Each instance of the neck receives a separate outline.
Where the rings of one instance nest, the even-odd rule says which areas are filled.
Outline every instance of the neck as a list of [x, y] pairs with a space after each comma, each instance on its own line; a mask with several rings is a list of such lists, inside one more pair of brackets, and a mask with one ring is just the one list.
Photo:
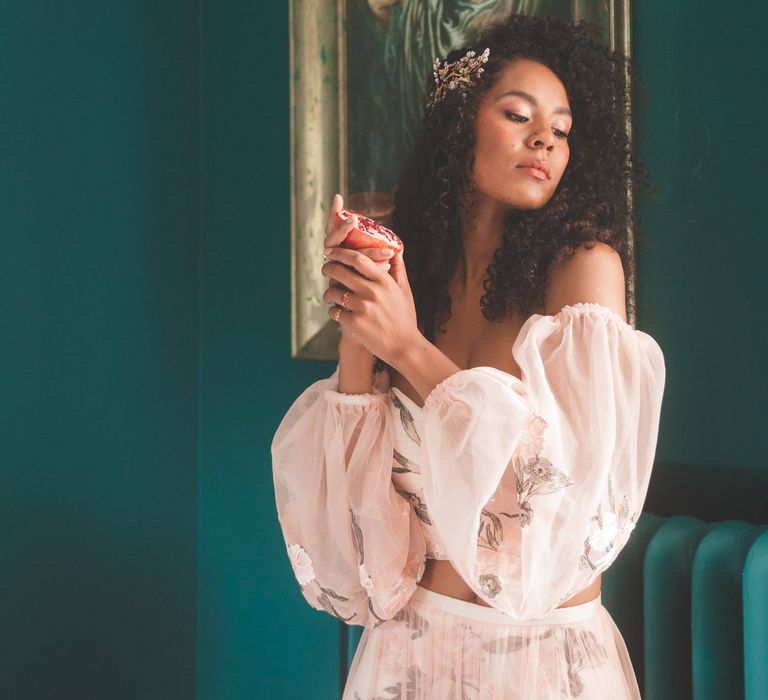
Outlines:
[[480, 288], [487, 275], [487, 268], [490, 264], [497, 249], [502, 245], [504, 222], [508, 209], [495, 200], [486, 200], [475, 203], [472, 216], [466, 218], [462, 223], [462, 238], [463, 260], [460, 260], [456, 276], [456, 281], [460, 292]]

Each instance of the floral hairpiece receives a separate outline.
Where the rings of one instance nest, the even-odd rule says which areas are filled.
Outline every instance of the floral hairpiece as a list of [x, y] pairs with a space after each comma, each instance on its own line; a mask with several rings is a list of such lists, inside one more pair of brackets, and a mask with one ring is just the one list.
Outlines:
[[[443, 66], [439, 57], [434, 60], [433, 71], [436, 87], [427, 104], [427, 108], [432, 107], [444, 98], [448, 89], [453, 90], [458, 87], [465, 88], [474, 84], [476, 78], [483, 73], [482, 64], [486, 63], [491, 49], [487, 48], [478, 57], [473, 50], [468, 51], [465, 56], [450, 63], [443, 61]], [[466, 94], [462, 88], [462, 95]]]

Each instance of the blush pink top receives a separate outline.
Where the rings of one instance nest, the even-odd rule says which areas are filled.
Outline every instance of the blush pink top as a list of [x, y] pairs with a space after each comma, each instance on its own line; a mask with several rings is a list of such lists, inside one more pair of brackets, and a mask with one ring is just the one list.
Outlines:
[[277, 513], [294, 573], [306, 602], [349, 623], [368, 626], [390, 618], [407, 603], [423, 573], [427, 557], [447, 559], [481, 599], [517, 620], [540, 619], [590, 584], [617, 558], [641, 513], [654, 461], [666, 375], [662, 350], [652, 336], [635, 329], [609, 308], [592, 302], [565, 306], [556, 315], [532, 315], [524, 324], [510, 351], [521, 369], [521, 379], [492, 367], [475, 367], [452, 374], [431, 389], [422, 408], [389, 384], [387, 372], [376, 374], [372, 393], [353, 395], [338, 392], [338, 372], [309, 386], [293, 403], [279, 425], [271, 446]]

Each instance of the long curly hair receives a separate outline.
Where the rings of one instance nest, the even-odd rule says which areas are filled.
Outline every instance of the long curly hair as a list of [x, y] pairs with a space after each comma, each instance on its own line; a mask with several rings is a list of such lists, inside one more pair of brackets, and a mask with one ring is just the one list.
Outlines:
[[[448, 90], [445, 97], [432, 108], [427, 107], [416, 140], [396, 188], [391, 226], [405, 244], [404, 259], [408, 270], [420, 329], [432, 343], [451, 313], [451, 299], [447, 289], [463, 253], [461, 242], [462, 203], [465, 193], [472, 190], [471, 174], [474, 162], [474, 130], [478, 103], [512, 61], [519, 58], [533, 59], [549, 67], [565, 85], [574, 121], [569, 135], [570, 155], [568, 165], [551, 199], [538, 210], [510, 209], [504, 223], [503, 240], [488, 267], [480, 306], [486, 319], [501, 322], [515, 312], [527, 317], [542, 307], [553, 264], [572, 254], [581, 243], [593, 248], [595, 241], [604, 241], [619, 253], [626, 275], [635, 264], [629, 241], [630, 229], [637, 239], [637, 222], [626, 192], [636, 194], [642, 188], [653, 189], [645, 169], [634, 155], [626, 125], [629, 104], [642, 98], [641, 86], [627, 57], [604, 46], [598, 26], [584, 22], [574, 23], [559, 18], [514, 15], [486, 26], [472, 44], [450, 52], [445, 60], [454, 61], [473, 49], [478, 55], [488, 46], [491, 52], [481, 77], [462, 98], [460, 90]], [[434, 76], [428, 75], [427, 93], [434, 89]]]

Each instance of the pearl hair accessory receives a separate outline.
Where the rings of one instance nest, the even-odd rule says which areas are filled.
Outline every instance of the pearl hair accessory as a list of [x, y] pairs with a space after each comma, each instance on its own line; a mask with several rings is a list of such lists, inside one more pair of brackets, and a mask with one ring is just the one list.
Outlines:
[[[476, 78], [483, 73], [482, 64], [486, 63], [491, 49], [487, 48], [478, 57], [473, 50], [468, 51], [465, 56], [450, 63], [443, 61], [441, 66], [441, 61], [439, 57], [434, 60], [433, 71], [436, 86], [426, 106], [430, 109], [444, 98], [448, 89], [453, 90], [459, 87], [465, 88], [474, 84]], [[467, 93], [463, 88], [462, 97]]]

